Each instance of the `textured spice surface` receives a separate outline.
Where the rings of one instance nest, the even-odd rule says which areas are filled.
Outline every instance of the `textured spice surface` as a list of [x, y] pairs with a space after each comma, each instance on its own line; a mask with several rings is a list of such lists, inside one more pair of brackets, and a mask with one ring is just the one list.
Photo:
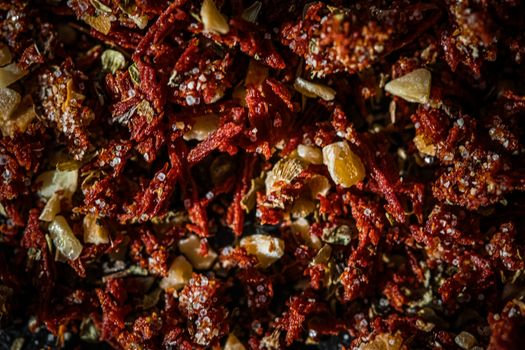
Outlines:
[[122, 349], [274, 349], [315, 347], [325, 349], [520, 349], [525, 328], [525, 201], [525, 64], [525, 4], [517, 0], [393, 0], [328, 1], [162, 0], [0, 0], [0, 344], [10, 349], [104, 347]]

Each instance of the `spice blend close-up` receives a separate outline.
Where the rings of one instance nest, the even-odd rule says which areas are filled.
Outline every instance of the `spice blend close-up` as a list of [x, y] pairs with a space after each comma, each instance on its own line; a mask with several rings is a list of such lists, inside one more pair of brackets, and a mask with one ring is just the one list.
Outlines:
[[0, 0], [0, 349], [213, 349], [217, 350], [328, 349], [390, 350], [419, 349], [522, 349], [525, 324], [525, 5], [521, 0], [363, 0], [355, 1], [209, 0]]

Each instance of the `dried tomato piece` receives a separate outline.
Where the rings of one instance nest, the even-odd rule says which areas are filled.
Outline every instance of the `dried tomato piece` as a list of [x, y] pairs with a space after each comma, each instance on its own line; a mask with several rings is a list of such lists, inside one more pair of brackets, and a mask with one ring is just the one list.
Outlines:
[[289, 346], [300, 337], [303, 330], [304, 325], [309, 318], [316, 314], [322, 313], [326, 307], [323, 303], [319, 301], [312, 295], [306, 292], [299, 295], [295, 296], [288, 300], [287, 305], [289, 306], [289, 310], [285, 312], [279, 321], [278, 328], [286, 331], [285, 344]]
[[523, 302], [518, 300], [512, 300], [507, 303], [500, 314], [491, 314], [489, 317], [489, 322], [491, 330], [491, 337], [488, 346], [489, 350], [506, 348], [511, 349], [517, 349], [519, 341], [519, 330], [524, 326], [524, 317], [523, 313], [525, 312]]
[[84, 104], [85, 97], [83, 87], [86, 83], [87, 77], [80, 72], [74, 69], [74, 63], [70, 59], [65, 61], [61, 66], [54, 66], [41, 71], [38, 77], [38, 86], [34, 98], [41, 106], [42, 112], [54, 127], [58, 134], [62, 134], [67, 138], [69, 150], [75, 158], [80, 160], [84, 157], [90, 146], [90, 141], [86, 129], [94, 118], [94, 114], [91, 108]]
[[205, 346], [209, 346], [216, 342], [219, 338], [228, 332], [229, 327], [227, 319], [228, 314], [221, 302], [221, 281], [198, 274], [194, 274], [188, 285], [183, 289], [179, 298], [179, 310], [186, 317], [189, 332], [194, 342], [199, 345]]

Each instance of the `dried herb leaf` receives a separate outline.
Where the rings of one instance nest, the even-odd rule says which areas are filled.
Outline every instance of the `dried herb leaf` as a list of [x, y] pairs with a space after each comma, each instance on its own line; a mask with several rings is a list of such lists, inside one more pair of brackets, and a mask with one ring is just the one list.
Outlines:
[[140, 85], [140, 73], [135, 63], [134, 63], [128, 67], [128, 72], [130, 76], [130, 77], [134, 84], [139, 85]]
[[103, 52], [101, 56], [101, 60], [102, 66], [104, 70], [109, 71], [113, 74], [117, 71], [126, 67], [126, 60], [124, 56], [121, 52], [114, 50], [108, 49]]
[[112, 9], [100, 1], [98, 0], [90, 0], [90, 2], [96, 10], [107, 13], [112, 13]]
[[323, 241], [327, 243], [346, 246], [351, 242], [352, 238], [356, 237], [356, 233], [354, 229], [347, 225], [341, 225], [334, 227], [328, 228], [324, 228], [321, 238]]
[[[44, 198], [49, 198], [58, 191], [61, 191], [65, 198], [70, 198], [77, 189], [78, 181], [78, 165], [74, 168], [71, 169], [65, 168], [65, 165], [57, 165], [57, 170], [47, 171], [37, 177], [36, 182], [41, 184], [38, 194]], [[73, 163], [69, 166], [74, 166]]]
[[255, 1], [254, 3], [247, 8], [242, 12], [241, 17], [245, 20], [249, 22], [255, 23], [262, 7], [262, 2], [260, 1]]
[[82, 251], [83, 247], [80, 241], [77, 239], [66, 220], [63, 216], [58, 215], [54, 219], [50, 224], [48, 229], [52, 240], [55, 246], [59, 252], [69, 260], [76, 260], [80, 255]]

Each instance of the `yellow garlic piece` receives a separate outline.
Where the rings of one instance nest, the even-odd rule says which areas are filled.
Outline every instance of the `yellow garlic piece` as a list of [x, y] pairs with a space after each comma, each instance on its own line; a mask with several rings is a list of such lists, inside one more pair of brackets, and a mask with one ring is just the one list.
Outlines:
[[259, 262], [259, 267], [266, 268], [281, 258], [284, 253], [284, 241], [276, 237], [263, 234], [253, 234], [255, 235], [248, 236], [241, 239], [240, 244], [249, 254], [256, 256]]
[[347, 142], [345, 141], [328, 144], [327, 146], [323, 147], [323, 162], [327, 167], [333, 181], [337, 184], [347, 188], [352, 186], [363, 180], [365, 176], [365, 169], [360, 159], [356, 154], [352, 152]]
[[389, 82], [385, 86], [385, 90], [393, 95], [400, 97], [409, 102], [423, 103], [427, 103], [429, 99], [431, 83], [431, 73], [426, 69], [420, 68]]

